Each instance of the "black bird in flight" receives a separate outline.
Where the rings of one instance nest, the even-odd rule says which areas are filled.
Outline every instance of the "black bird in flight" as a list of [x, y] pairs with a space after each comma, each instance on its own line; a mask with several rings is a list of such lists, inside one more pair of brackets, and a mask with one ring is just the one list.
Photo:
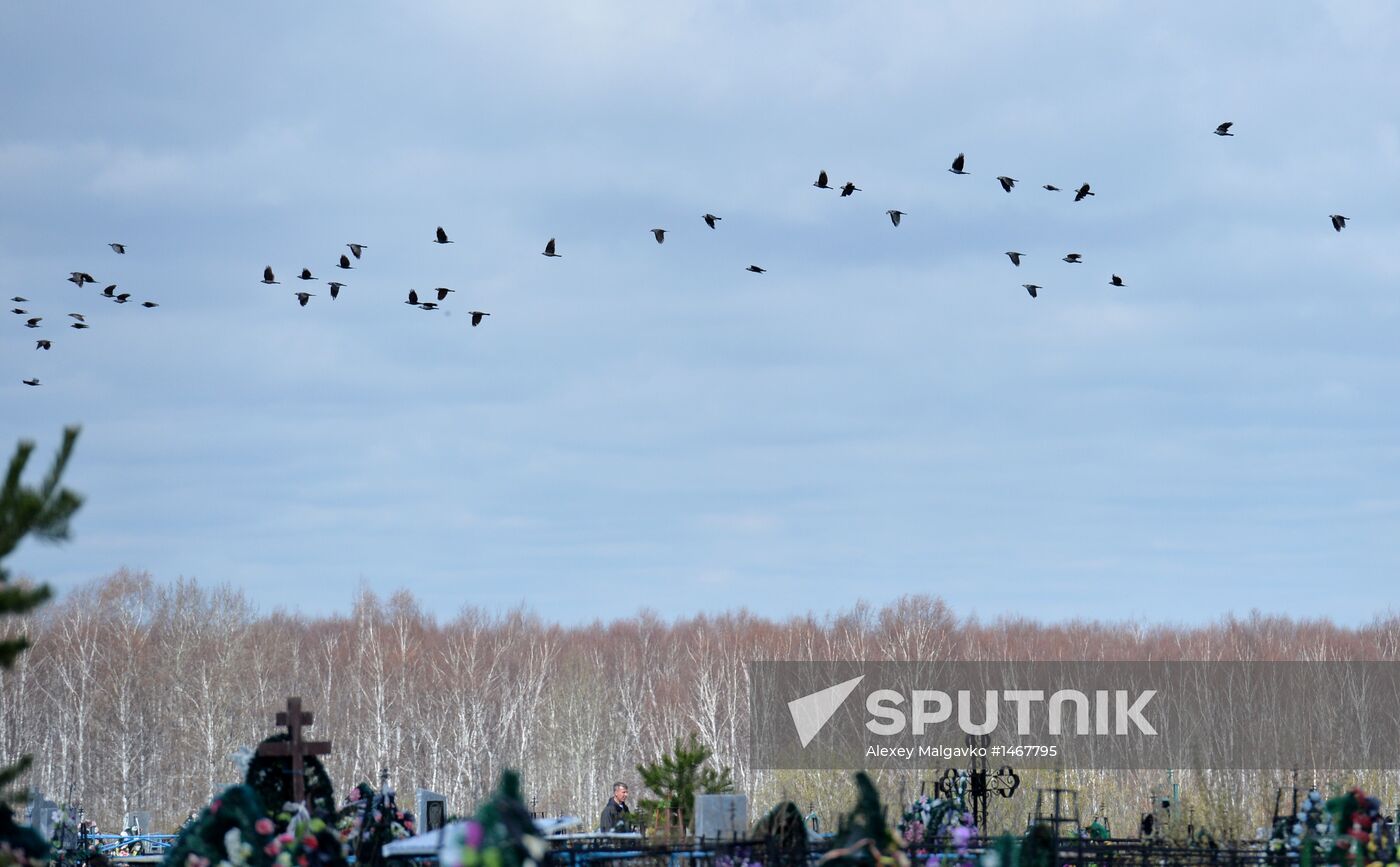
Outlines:
[[67, 282], [71, 282], [80, 287], [87, 283], [95, 283], [95, 279], [91, 275], [84, 272], [71, 272]]
[[26, 315], [28, 311], [20, 308], [14, 308], [10, 311], [14, 314], [19, 315]]
[[115, 296], [114, 301], [119, 304], [126, 304], [129, 300], [132, 293], [120, 293]]
[[964, 171], [965, 159], [964, 153], [960, 153], [953, 161], [948, 171], [960, 175], [971, 174]]
[[352, 269], [349, 257], [341, 253], [337, 267], [346, 270]]
[[31, 378], [22, 380], [23, 384], [33, 387], [34, 386], [38, 386], [41, 384], [39, 378]]
[[28, 299], [18, 296], [16, 296], [9, 300], [15, 303], [25, 303]]
[[311, 272], [309, 268], [303, 268], [298, 278], [302, 280], [307, 281], [315, 279]]
[[294, 292], [299, 302], [300, 306], [305, 307], [308, 302], [310, 297], [314, 297], [313, 293], [300, 291]]
[[1063, 261], [1072, 264], [1082, 264], [1082, 254], [1076, 253], [1069, 253], [1063, 257]]
[[703, 219], [709, 228], [714, 229], [716, 228], [716, 222], [723, 219], [710, 213], [703, 214]]
[[478, 326], [484, 317], [492, 314], [479, 311], [470, 311], [472, 328]]
[[[117, 286], [116, 284], [112, 284], [103, 289], [100, 294], [108, 298], [114, 298], [114, 293]], [[266, 274], [263, 282], [269, 282], [268, 278], [271, 274], [270, 269], [264, 273]]]
[[449, 240], [447, 234], [443, 228], [440, 225], [436, 230], [436, 235], [434, 243], [443, 244], [454, 243]]
[[40, 349], [47, 350], [51, 350], [51, 341], [47, 339], [36, 340], [36, 350]]
[[886, 213], [890, 218], [893, 226], [898, 227], [900, 224], [901, 219], [906, 213], [899, 210], [890, 209]]
[[660, 228], [656, 228], [651, 230], [658, 244], [664, 243], [664, 238], [667, 230]]
[[85, 319], [84, 315], [79, 313], [71, 313], [66, 315], [70, 316], [69, 317], [81, 322], [86, 320]]
[[1048, 191], [1060, 191], [1060, 188], [1051, 184], [1045, 184], [1042, 188]]
[[152, 309], [158, 307], [159, 305], [158, 303], [151, 301], [145, 301], [141, 303], [141, 306], [147, 309]]
[[447, 294], [457, 291], [446, 287], [437, 287], [435, 290], [437, 296], [437, 300], [441, 302], [445, 301]]
[[548, 257], [557, 258], [562, 256], [556, 252], [556, 240], [552, 237], [546, 244], [542, 255]]
[[1074, 201], [1076, 202], [1080, 201], [1086, 197], [1095, 195], [1095, 193], [1091, 192], [1089, 183], [1085, 182], [1077, 189]]
[[1017, 251], [1008, 251], [1004, 254], [1007, 255], [1014, 266], [1019, 267], [1021, 258], [1024, 254]]
[[1213, 133], [1218, 136], [1233, 136], [1234, 134], [1228, 130], [1234, 125], [1231, 122], [1220, 123]]
[[25, 327], [30, 328], [36, 328], [40, 327], [38, 323], [42, 321], [43, 317], [35, 317], [27, 320]]
[[1022, 284], [1032, 298], [1037, 298], [1039, 289], [1044, 288], [1041, 286], [1036, 284], [1029, 283], [1025, 284]]
[[80, 330], [87, 329], [90, 327], [88, 324], [81, 322], [73, 322], [70, 327], [76, 329]]
[[823, 189], [833, 189], [828, 182], [828, 175], [826, 171], [822, 169], [819, 173], [818, 180], [814, 182], [813, 186]]
[[126, 254], [126, 248], [124, 244], [118, 243], [111, 243], [108, 245], [116, 254]]
[[1017, 179], [1016, 179], [1005, 176], [998, 176], [997, 178], [1005, 192], [1010, 193], [1017, 182]]
[[418, 296], [416, 290], [410, 290], [408, 294], [408, 298], [405, 303], [412, 306], [417, 306], [419, 302]]
[[337, 298], [341, 288], [344, 288], [345, 284], [333, 281], [328, 281], [328, 285], [330, 288], [330, 295], [333, 300]]
[[425, 302], [418, 304], [419, 308], [425, 311], [430, 311], [438, 309], [439, 305], [434, 302]]
[[1348, 217], [1337, 214], [1332, 214], [1330, 218], [1334, 229], [1339, 232], [1344, 228], [1349, 219]]
[[861, 191], [861, 189], [855, 186], [853, 182], [848, 182], [842, 187], [840, 195], [842, 197], [850, 197], [854, 191]]
[[[264, 272], [263, 278], [261, 282], [265, 284], [280, 284], [275, 278], [273, 270], [270, 266], [266, 266]], [[116, 288], [113, 286], [104, 291], [105, 294], [111, 295], [110, 290]]]
[[367, 245], [355, 243], [349, 243], [347, 245], [355, 259], [360, 259], [363, 249], [367, 249]]
[[749, 265], [746, 270], [755, 273], [765, 273], [766, 269], [756, 265]]
[[1112, 274], [1109, 282], [1111, 286], [1122, 287], [1126, 285], [1121, 277], [1116, 274]]

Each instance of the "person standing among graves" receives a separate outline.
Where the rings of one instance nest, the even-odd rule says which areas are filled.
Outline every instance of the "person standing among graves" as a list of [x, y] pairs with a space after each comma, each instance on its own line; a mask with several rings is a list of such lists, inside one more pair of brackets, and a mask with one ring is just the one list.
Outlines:
[[628, 788], [623, 782], [615, 782], [612, 796], [602, 810], [600, 828], [604, 832], [631, 831], [630, 810], [626, 802], [628, 795]]

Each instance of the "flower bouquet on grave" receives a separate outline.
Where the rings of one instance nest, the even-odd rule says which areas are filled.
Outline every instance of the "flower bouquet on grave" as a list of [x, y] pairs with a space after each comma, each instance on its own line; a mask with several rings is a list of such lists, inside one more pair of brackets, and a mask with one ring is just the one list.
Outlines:
[[963, 790], [958, 790], [951, 798], [939, 798], [923, 795], [907, 809], [897, 827], [901, 839], [912, 855], [923, 855], [948, 852], [950, 848], [965, 855], [969, 839], [976, 836], [976, 829], [967, 810]]
[[517, 771], [505, 770], [495, 793], [480, 806], [472, 819], [446, 826], [439, 855], [439, 864], [443, 867], [537, 867], [548, 859], [548, 844], [537, 833], [533, 820], [521, 797], [520, 779]]
[[1325, 863], [1355, 867], [1392, 864], [1397, 861], [1396, 849], [1391, 837], [1382, 833], [1384, 818], [1381, 813], [1379, 799], [1368, 795], [1359, 787], [1328, 801], [1326, 806], [1337, 832], [1330, 850], [1323, 853]]
[[256, 791], [247, 785], [229, 787], [211, 802], [193, 822], [187, 823], [165, 856], [162, 867], [244, 867], [250, 865], [265, 867], [271, 860], [261, 855], [261, 850], [274, 836], [275, 829]]
[[1275, 826], [1270, 842], [1271, 851], [1288, 854], [1296, 854], [1301, 862], [1312, 864], [1321, 862], [1322, 853], [1330, 851], [1335, 841], [1335, 827], [1327, 810], [1325, 800], [1320, 792], [1314, 788], [1307, 793], [1294, 816], [1281, 819]]
[[411, 837], [415, 832], [414, 814], [397, 808], [394, 790], [388, 787], [382, 793], [375, 793], [368, 783], [362, 782], [351, 792], [337, 819], [336, 828], [343, 846], [348, 853], [354, 854], [357, 864], [368, 865], [380, 865], [383, 861], [382, 846], [397, 840]]
[[[263, 853], [274, 867], [346, 867], [348, 861], [338, 835], [323, 818], [311, 816], [302, 810], [287, 823], [284, 829], [263, 846]], [[275, 831], [275, 826], [269, 818], [259, 819], [257, 831]]]
[[349, 791], [336, 817], [335, 826], [344, 849], [348, 852], [353, 850], [369, 807], [374, 797], [374, 790], [368, 782], [361, 782]]

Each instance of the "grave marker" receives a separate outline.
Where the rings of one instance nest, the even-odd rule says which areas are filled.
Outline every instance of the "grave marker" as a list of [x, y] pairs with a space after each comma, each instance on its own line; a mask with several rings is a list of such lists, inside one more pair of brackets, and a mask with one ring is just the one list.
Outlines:
[[293, 697], [288, 699], [286, 712], [277, 712], [275, 719], [276, 724], [288, 728], [289, 740], [284, 742], [263, 743], [257, 748], [256, 755], [270, 757], [290, 757], [292, 768], [293, 800], [300, 804], [305, 804], [305, 758], [309, 756], [322, 756], [330, 753], [331, 745], [329, 741], [308, 742], [303, 740], [302, 728], [313, 726], [313, 713], [302, 710], [301, 698]]

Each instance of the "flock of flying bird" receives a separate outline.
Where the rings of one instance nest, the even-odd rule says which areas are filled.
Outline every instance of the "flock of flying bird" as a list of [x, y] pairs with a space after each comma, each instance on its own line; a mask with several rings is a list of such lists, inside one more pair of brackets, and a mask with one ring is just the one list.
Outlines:
[[[420, 301], [417, 290], [410, 290], [405, 304], [427, 311], [437, 310], [449, 295], [457, 290], [446, 287], [437, 287], [427, 291], [435, 294], [436, 300]], [[347, 243], [351, 256], [341, 253], [336, 267], [342, 270], [353, 270], [351, 255], [356, 262], [361, 259], [364, 251], [369, 245], [358, 243]], [[280, 285], [271, 266], [265, 266], [261, 283], [268, 285]], [[301, 307], [305, 307], [316, 293], [301, 290], [292, 292]], [[340, 291], [348, 285], [338, 281], [327, 281], [331, 300], [338, 299]], [[438, 226], [432, 243], [443, 245], [452, 243], [443, 227]], [[473, 310], [468, 312], [473, 327], [480, 325], [484, 318], [492, 314], [483, 311]], [[313, 281], [317, 279], [309, 268], [303, 267], [297, 278], [304, 281]], [[547, 245], [544, 256], [559, 257], [554, 251], [555, 242], [552, 238]]]
[[[11, 313], [25, 318], [24, 327], [31, 329], [41, 329], [45, 317], [32, 315], [30, 310], [19, 305], [26, 305], [30, 303], [28, 298], [18, 295], [8, 299], [17, 306], [11, 309]], [[100, 291], [99, 295], [119, 305], [131, 302], [131, 293], [117, 292], [118, 284], [110, 284]], [[90, 273], [74, 270], [66, 280], [79, 288], [98, 282]], [[74, 321], [69, 324], [72, 329], [85, 330], [90, 327], [85, 314], [69, 312], [66, 316]], [[47, 351], [51, 350], [53, 341], [48, 338], [38, 338], [34, 349]], [[109, 243], [110, 250], [119, 255], [126, 255], [126, 245], [121, 243]], [[21, 380], [23, 384], [32, 387], [42, 384], [36, 376]], [[138, 303], [145, 309], [153, 309], [160, 306], [156, 301], [146, 300]]]
[[[417, 290], [409, 290], [405, 304], [427, 311], [437, 310], [455, 290], [447, 287], [437, 287], [426, 292], [437, 300], [420, 300]], [[813, 185], [819, 189], [838, 190], [841, 198], [863, 191], [851, 181], [837, 187], [830, 186], [828, 173], [822, 170]], [[352, 257], [357, 262], [369, 246], [361, 243], [348, 243], [350, 255], [340, 254], [337, 267], [342, 270], [353, 270]], [[130, 293], [117, 293], [117, 284], [105, 286], [99, 294], [117, 304], [127, 304], [131, 299]], [[43, 316], [30, 316], [28, 309], [16, 305], [10, 313], [27, 317], [23, 326], [30, 329], [42, 328]], [[73, 271], [67, 279], [80, 288], [98, 282], [87, 272]], [[959, 153], [947, 171], [956, 175], [967, 175], [965, 154]], [[81, 330], [89, 328], [84, 313], [69, 313], [71, 328]], [[1086, 181], [1074, 191], [1074, 202], [1080, 202], [1095, 194]], [[1008, 176], [1000, 175], [995, 178], [1006, 193], [1011, 193], [1020, 180]], [[292, 292], [301, 307], [305, 307], [317, 293], [300, 290]], [[335, 301], [347, 283], [327, 280], [330, 298]], [[550, 238], [541, 254], [550, 258], [562, 258], [556, 248], [556, 239]], [[432, 242], [441, 245], [454, 243], [443, 228], [438, 226]], [[472, 309], [468, 312], [473, 327], [478, 326], [491, 313]], [[1350, 218], [1332, 213], [1330, 220], [1335, 231], [1341, 232]], [[899, 227], [906, 212], [892, 208], [886, 212], [894, 227]], [[280, 285], [271, 266], [264, 268], [262, 284]], [[1218, 136], [1234, 136], [1231, 122], [1218, 124], [1213, 133]], [[1019, 268], [1025, 252], [1005, 251], [1012, 265]], [[1061, 260], [1069, 264], [1082, 264], [1082, 254], [1070, 251]], [[663, 227], [650, 230], [657, 244], [663, 244], [668, 230]], [[1022, 283], [1023, 287], [1033, 299], [1044, 286], [1034, 283]], [[712, 231], [722, 218], [706, 212], [702, 218]], [[309, 282], [317, 280], [309, 268], [303, 267], [296, 279]], [[1127, 286], [1120, 274], [1112, 273], [1108, 282], [1112, 287]], [[41, 338], [36, 341], [36, 350], [52, 349], [51, 339]], [[126, 245], [112, 242], [109, 246], [117, 255], [126, 255]], [[759, 274], [766, 273], [766, 268], [751, 263], [745, 270]], [[33, 377], [21, 381], [28, 386], [40, 386], [39, 378]], [[151, 309], [159, 306], [155, 301], [140, 301], [142, 308]], [[16, 296], [9, 300], [18, 305], [29, 303], [27, 298]], [[1042, 184], [1045, 191], [1060, 192], [1060, 188], [1052, 184]]]

